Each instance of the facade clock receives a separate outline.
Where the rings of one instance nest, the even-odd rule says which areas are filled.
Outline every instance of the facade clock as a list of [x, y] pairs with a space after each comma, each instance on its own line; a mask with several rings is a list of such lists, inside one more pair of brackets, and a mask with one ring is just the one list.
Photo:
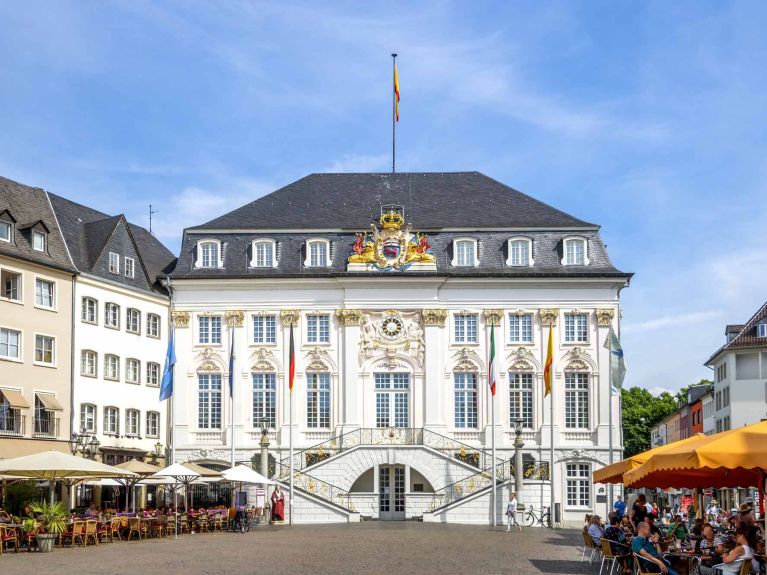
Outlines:
[[401, 334], [403, 327], [402, 321], [396, 317], [391, 316], [384, 318], [382, 324], [382, 331], [385, 336], [390, 337], [395, 337]]

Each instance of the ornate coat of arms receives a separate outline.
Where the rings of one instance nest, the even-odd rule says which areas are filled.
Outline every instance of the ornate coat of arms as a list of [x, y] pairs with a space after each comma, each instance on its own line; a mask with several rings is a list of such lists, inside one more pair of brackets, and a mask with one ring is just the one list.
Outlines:
[[379, 220], [381, 229], [371, 224], [371, 232], [363, 232], [356, 234], [356, 239], [352, 248], [352, 253], [348, 258], [347, 271], [366, 271], [372, 269], [383, 271], [405, 270], [407, 269], [436, 270], [436, 258], [431, 252], [431, 247], [425, 234], [419, 233], [412, 234], [408, 225], [403, 231], [404, 217], [397, 211], [390, 209], [382, 214]]

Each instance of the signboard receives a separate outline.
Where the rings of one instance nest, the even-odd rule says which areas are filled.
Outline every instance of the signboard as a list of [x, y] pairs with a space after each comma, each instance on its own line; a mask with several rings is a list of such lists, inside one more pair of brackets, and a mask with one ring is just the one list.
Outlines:
[[266, 490], [262, 488], [256, 488], [256, 507], [261, 508], [266, 507]]
[[708, 497], [712, 497], [713, 495], [713, 490], [711, 489], [706, 489], [703, 491], [703, 495]]
[[685, 513], [692, 507], [694, 499], [692, 495], [683, 495], [681, 499], [680, 512]]

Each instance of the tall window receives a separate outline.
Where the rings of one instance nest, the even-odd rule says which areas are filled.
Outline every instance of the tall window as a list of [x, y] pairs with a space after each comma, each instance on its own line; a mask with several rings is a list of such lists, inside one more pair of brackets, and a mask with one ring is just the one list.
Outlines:
[[573, 429], [589, 429], [589, 373], [565, 372], [565, 427]]
[[408, 373], [374, 373], [376, 409], [376, 426], [380, 428], [385, 427], [409, 427], [409, 419], [410, 377]]
[[160, 417], [160, 413], [153, 411], [147, 412], [146, 427], [146, 436], [154, 438], [159, 437]]
[[108, 271], [113, 274], [120, 274], [120, 258], [119, 254], [110, 251], [108, 262]]
[[307, 315], [307, 343], [328, 343], [330, 339], [329, 336], [329, 329], [330, 319], [328, 315]]
[[221, 374], [198, 374], [198, 429], [221, 429], [222, 410], [221, 385]]
[[124, 275], [129, 278], [134, 278], [135, 274], [135, 260], [129, 257], [125, 257], [124, 264]]
[[44, 335], [36, 334], [35, 339], [35, 362], [49, 365], [53, 365], [55, 362], [55, 338]]
[[584, 343], [588, 341], [588, 314], [565, 314], [565, 343]]
[[5, 269], [1, 269], [0, 272], [0, 286], [2, 289], [1, 297], [10, 300], [20, 302], [22, 298], [22, 274], [20, 273]]
[[92, 404], [81, 404], [80, 421], [80, 428], [88, 432], [95, 433], [96, 431], [96, 406]]
[[198, 331], [199, 343], [204, 344], [221, 344], [221, 316], [198, 316]]
[[454, 406], [455, 428], [477, 428], [477, 373], [454, 372]]
[[219, 250], [220, 252], [220, 246], [218, 242], [212, 241], [200, 242], [198, 249], [199, 249], [198, 267], [207, 268], [214, 268], [219, 267], [220, 257]]
[[276, 343], [276, 316], [272, 315], [267, 316], [253, 316], [253, 343]]
[[509, 403], [509, 423], [512, 424], [516, 420], [522, 420], [522, 424], [524, 428], [533, 428], [533, 373], [509, 373], [510, 384]]
[[455, 251], [453, 263], [454, 266], [467, 267], [471, 267], [475, 266], [477, 262], [476, 253], [476, 244], [475, 240], [466, 239], [462, 240], [456, 240], [454, 244], [454, 251]]
[[119, 435], [119, 409], [115, 407], [104, 407], [104, 417], [103, 432], [107, 435]]
[[253, 396], [252, 413], [253, 426], [259, 426], [262, 420], [267, 419], [269, 428], [276, 428], [276, 373], [252, 373]]
[[120, 361], [118, 356], [111, 354], [106, 354], [104, 360], [104, 378], [110, 380], [119, 380], [120, 365]]
[[274, 259], [274, 244], [270, 241], [259, 241], [253, 243], [253, 256], [252, 267], [273, 267]]
[[130, 358], [126, 360], [126, 382], [135, 384], [140, 383], [140, 361], [136, 359]]
[[11, 222], [4, 220], [0, 220], [0, 241], [9, 242], [11, 241], [11, 236], [12, 226]]
[[323, 240], [308, 241], [307, 248], [308, 252], [305, 264], [310, 267], [325, 267], [329, 265], [328, 248], [328, 242]]
[[81, 321], [88, 323], [97, 323], [97, 310], [98, 302], [93, 298], [87, 297], [83, 297], [81, 304]]
[[33, 248], [35, 251], [44, 252], [46, 251], [46, 234], [42, 232], [36, 231], [32, 231], [33, 244]]
[[128, 308], [126, 314], [126, 331], [132, 333], [139, 334], [141, 322], [140, 318], [141, 314], [139, 310], [131, 308]]
[[37, 306], [48, 308], [54, 308], [55, 286], [54, 282], [37, 278], [35, 284], [35, 302]]
[[153, 362], [147, 362], [146, 367], [146, 381], [147, 385], [152, 386], [158, 386], [160, 382], [160, 364]]
[[509, 257], [507, 261], [507, 265], [514, 266], [527, 266], [531, 265], [531, 241], [528, 239], [513, 239], [509, 241]]
[[566, 480], [567, 502], [567, 507], [591, 507], [591, 495], [590, 491], [591, 481], [591, 472], [589, 464], [579, 463], [568, 463], [566, 466]]
[[526, 314], [520, 315], [514, 314], [509, 314], [509, 341], [512, 343], [533, 343], [532, 326], [532, 314]]
[[160, 338], [160, 316], [156, 314], [150, 313], [147, 316], [147, 336], [155, 338]]
[[307, 373], [307, 427], [312, 428], [330, 428], [330, 373]]
[[105, 305], [105, 316], [104, 318], [105, 326], [112, 328], [119, 329], [120, 325], [120, 308], [116, 303], [107, 302]]
[[475, 343], [478, 341], [477, 328], [477, 314], [455, 314], [454, 319], [454, 337], [455, 343]]
[[[55, 436], [57, 433], [56, 423], [58, 420], [52, 416], [52, 411], [48, 409], [41, 399], [39, 395], [35, 397], [34, 414], [34, 433], [42, 435]], [[86, 430], [95, 432], [95, 406], [91, 405], [88, 407], [92, 408], [93, 418], [92, 424], [93, 429]], [[82, 411], [81, 418], [82, 420]]]
[[82, 350], [81, 355], [81, 375], [92, 377], [97, 377], [97, 352], [90, 350]]
[[0, 357], [8, 359], [21, 359], [20, 350], [21, 336], [21, 332], [15, 330], [4, 328], [0, 328]]
[[564, 246], [564, 260], [562, 263], [565, 265], [587, 265], [586, 248], [586, 241], [580, 238], [565, 239]]
[[126, 435], [135, 437], [139, 435], [140, 425], [140, 411], [133, 409], [127, 409], [126, 412]]

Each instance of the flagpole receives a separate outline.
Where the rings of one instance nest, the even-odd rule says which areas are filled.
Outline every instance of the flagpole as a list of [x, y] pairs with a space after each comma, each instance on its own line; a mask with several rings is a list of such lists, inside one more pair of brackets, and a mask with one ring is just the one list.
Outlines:
[[293, 485], [294, 463], [293, 458], [294, 454], [293, 449], [293, 401], [292, 388], [289, 392], [289, 417], [290, 421], [289, 434], [289, 446], [290, 468], [289, 491], [289, 525], [293, 526]]
[[229, 380], [231, 424], [231, 453], [230, 457], [231, 463], [231, 467], [235, 467], [235, 424], [234, 401], [234, 343], [235, 329], [233, 325], [230, 329], [230, 345]]
[[[608, 388], [609, 392], [608, 399], [609, 403], [608, 407], [609, 427], [608, 437], [609, 447], [609, 455], [608, 460], [609, 464], [613, 464], [613, 407], [612, 366], [612, 339], [609, 333], [613, 330], [610, 326], [607, 337], [611, 345], [608, 348]], [[609, 515], [610, 507], [613, 503], [613, 485], [611, 481], [608, 486], [608, 498], [609, 500], [607, 505], [606, 516]]]
[[494, 334], [495, 318], [491, 316], [490, 345], [488, 372], [488, 384], [491, 392], [490, 396], [491, 418], [491, 452], [492, 464], [491, 473], [492, 495], [492, 527], [495, 528], [497, 524], [497, 499], [496, 466], [496, 453], [495, 438], [496, 434], [495, 423], [495, 396], [494, 392], [495, 374], [495, 347]]
[[[554, 433], [554, 400], [553, 369], [554, 365], [553, 358], [553, 346], [552, 344], [551, 357], [551, 365], [549, 369], [549, 386], [550, 408], [550, 467], [549, 471], [550, 487], [550, 524], [552, 528], [555, 524], [554, 518], [555, 500], [555, 490]], [[551, 322], [549, 328], [549, 341], [552, 342], [553, 322]]]
[[395, 88], [396, 60], [397, 54], [392, 52], [393, 68], [393, 73], [392, 80], [393, 78], [392, 99], [392, 173], [396, 172], [395, 152], [396, 132], [396, 95]]

